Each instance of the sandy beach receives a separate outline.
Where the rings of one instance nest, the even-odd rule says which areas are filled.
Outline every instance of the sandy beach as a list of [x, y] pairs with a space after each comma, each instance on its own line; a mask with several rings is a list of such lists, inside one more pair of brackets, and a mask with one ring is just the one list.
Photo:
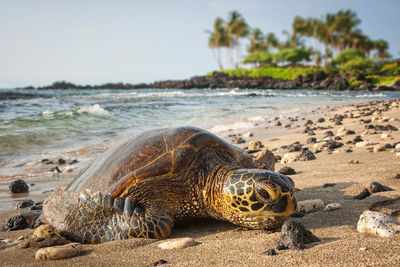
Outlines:
[[[110, 242], [97, 245], [83, 245], [83, 251], [79, 256], [63, 260], [49, 261], [38, 261], [34, 259], [37, 249], [30, 248], [22, 249], [17, 243], [9, 244], [0, 243], [0, 261], [3, 266], [149, 266], [161, 259], [169, 262], [164, 266], [394, 266], [400, 264], [400, 234], [390, 237], [380, 237], [358, 232], [356, 226], [362, 212], [371, 209], [399, 217], [400, 212], [400, 181], [394, 177], [400, 172], [400, 156], [394, 146], [400, 142], [400, 131], [389, 131], [376, 128], [366, 129], [367, 125], [390, 125], [400, 129], [400, 99], [390, 101], [334, 106], [315, 109], [306, 116], [295, 119], [291, 122], [283, 122], [274, 138], [261, 122], [252, 130], [253, 136], [245, 139], [246, 143], [238, 145], [243, 148], [248, 147], [251, 141], [259, 141], [277, 156], [283, 157], [289, 151], [283, 147], [298, 142], [313, 151], [322, 144], [329, 130], [335, 135], [325, 140], [334, 139], [338, 132], [342, 132], [341, 139], [335, 139], [344, 146], [331, 150], [324, 150], [315, 154], [316, 160], [304, 161], [298, 160], [288, 163], [276, 162], [275, 172], [286, 166], [294, 168], [297, 173], [289, 176], [295, 181], [298, 200], [321, 199], [325, 204], [340, 203], [343, 208], [330, 212], [318, 211], [306, 214], [302, 218], [291, 218], [301, 223], [322, 241], [308, 244], [304, 250], [277, 250], [277, 255], [269, 256], [264, 253], [269, 249], [276, 248], [280, 235], [280, 231], [247, 230], [226, 222], [210, 220], [198, 220], [175, 225], [170, 238], [193, 237], [196, 241], [196, 245], [188, 248], [172, 250], [161, 250], [157, 245], [164, 241], [156, 240], [134, 239]], [[378, 182], [395, 190], [376, 193], [362, 200], [352, 199], [373, 182]], [[0, 239], [13, 239], [33, 233], [32, 228], [9, 232], [0, 232]], [[351, 142], [357, 135], [372, 144], [365, 146], [357, 146]], [[19, 211], [10, 211], [1, 215], [0, 224], [4, 225], [6, 220]], [[304, 132], [306, 120], [314, 121], [308, 125], [316, 134], [311, 136]], [[336, 115], [344, 116], [340, 125], [336, 125], [331, 119]], [[384, 151], [374, 152], [374, 147], [390, 144]], [[316, 138], [317, 144], [306, 142], [311, 137]], [[335, 183], [330, 187], [322, 187], [327, 183]], [[324, 122], [317, 122], [318, 118], [325, 118]], [[356, 134], [345, 134], [350, 129]]]

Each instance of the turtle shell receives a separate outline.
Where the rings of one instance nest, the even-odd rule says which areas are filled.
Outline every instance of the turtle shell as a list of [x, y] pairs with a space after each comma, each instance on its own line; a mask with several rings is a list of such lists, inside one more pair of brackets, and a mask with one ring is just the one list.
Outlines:
[[174, 177], [174, 179], [183, 179], [184, 175], [177, 175], [185, 172], [190, 164], [195, 158], [196, 153], [205, 148], [211, 148], [215, 149], [238, 162], [248, 159], [249, 155], [242, 150], [236, 147], [231, 145], [215, 135], [205, 130], [192, 127], [181, 127], [177, 128], [159, 129], [145, 132], [135, 137], [129, 138], [118, 145], [112, 147], [97, 159], [85, 170], [78, 175], [71, 183], [67, 189], [71, 191], [79, 191], [84, 188], [105, 193], [109, 193], [116, 197], [122, 195], [126, 188], [134, 183], [146, 181], [146, 179], [157, 179], [157, 177]]

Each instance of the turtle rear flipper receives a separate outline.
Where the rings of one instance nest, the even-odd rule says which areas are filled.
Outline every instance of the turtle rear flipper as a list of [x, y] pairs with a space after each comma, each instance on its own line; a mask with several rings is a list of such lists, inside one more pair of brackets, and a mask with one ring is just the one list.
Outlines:
[[102, 196], [100, 192], [92, 194], [89, 190], [84, 190], [79, 193], [62, 190], [58, 188], [44, 201], [43, 213], [46, 218], [48, 223], [54, 227], [60, 234], [73, 241], [84, 243], [101, 243], [109, 241], [125, 239], [131, 237], [158, 238], [168, 238], [173, 225], [173, 221], [170, 213], [165, 208], [161, 209], [157, 209], [150, 207], [141, 207], [137, 205], [129, 198], [114, 198], [110, 195]]

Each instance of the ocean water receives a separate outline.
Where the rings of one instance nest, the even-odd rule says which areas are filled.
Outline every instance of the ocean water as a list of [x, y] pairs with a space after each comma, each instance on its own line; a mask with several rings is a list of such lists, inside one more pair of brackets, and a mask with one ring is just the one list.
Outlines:
[[0, 100], [0, 165], [19, 157], [25, 157], [45, 151], [56, 151], [71, 147], [83, 147], [101, 142], [106, 142], [118, 136], [136, 133], [155, 128], [188, 125], [195, 126], [207, 129], [217, 134], [230, 129], [235, 130], [242, 130], [253, 127], [257, 123], [271, 117], [284, 114], [294, 115], [301, 108], [312, 106], [321, 106], [342, 103], [351, 103], [399, 98], [400, 92], [345, 92], [302, 90], [226, 90], [204, 89], [200, 90], [160, 89], [145, 89], [141, 90], [48, 90], [44, 91], [30, 90], [0, 90], [4, 91], [46, 95], [47, 97], [40, 98], [13, 100]]

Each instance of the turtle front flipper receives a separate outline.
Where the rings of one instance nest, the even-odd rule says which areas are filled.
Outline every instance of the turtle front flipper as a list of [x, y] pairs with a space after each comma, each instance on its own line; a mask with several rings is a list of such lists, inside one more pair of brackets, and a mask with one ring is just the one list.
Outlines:
[[91, 193], [87, 190], [84, 190], [79, 193], [62, 190], [58, 187], [52, 195], [47, 198], [44, 203], [43, 212], [44, 216], [49, 224], [53, 226], [60, 234], [73, 241], [84, 243], [101, 243], [114, 240], [126, 239], [131, 237], [154, 238], [167, 238], [171, 231], [173, 224], [173, 220], [171, 214], [166, 208], [160, 207], [141, 207], [137, 205], [129, 198], [114, 198], [109, 195], [103, 197], [101, 193]]

